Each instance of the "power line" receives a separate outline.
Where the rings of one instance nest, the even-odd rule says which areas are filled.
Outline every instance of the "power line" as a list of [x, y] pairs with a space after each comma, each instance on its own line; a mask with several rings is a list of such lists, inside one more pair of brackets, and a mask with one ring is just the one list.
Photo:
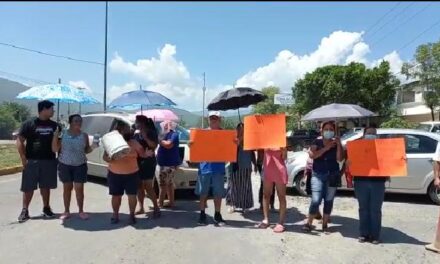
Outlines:
[[398, 51], [401, 51], [406, 48], [416, 40], [423, 35], [434, 28], [435, 27], [440, 24], [440, 19], [433, 24], [427, 28], [414, 38], [408, 42], [398, 49]]
[[432, 1], [431, 3], [429, 3], [424, 7], [418, 11], [412, 16], [406, 20], [402, 23], [398, 24], [397, 26], [387, 33], [380, 39], [373, 43], [371, 46], [375, 46], [378, 43], [382, 41], [386, 38], [388, 37], [393, 33], [399, 28], [406, 24], [413, 19], [418, 15], [424, 11], [430, 6], [432, 5]]
[[401, 3], [402, 2], [397, 2], [395, 5], [382, 16], [371, 26], [365, 31], [368, 32], [371, 30], [378, 24], [389, 14], [397, 8]]
[[377, 32], [381, 31], [383, 28], [394, 20], [400, 15], [405, 12], [408, 8], [415, 4], [414, 2], [407, 5], [407, 6], [403, 8], [400, 12], [396, 13], [395, 15], [378, 29], [376, 30], [372, 33], [371, 33], [370, 37], [374, 36]]
[[12, 76], [14, 78], [23, 80], [28, 81], [30, 81], [37, 84], [49, 84], [51, 83], [43, 80], [41, 80], [30, 77], [25, 76], [17, 74], [4, 71], [0, 70], [0, 74], [2, 74], [4, 76]]
[[0, 46], [1, 45], [13, 48], [30, 52], [35, 53], [42, 55], [65, 59], [73, 61], [91, 64], [100, 65], [104, 65], [103, 63], [99, 62], [92, 61], [74, 58], [68, 56], [53, 54], [41, 51], [28, 48], [22, 47], [12, 44], [8, 43], [0, 42]]

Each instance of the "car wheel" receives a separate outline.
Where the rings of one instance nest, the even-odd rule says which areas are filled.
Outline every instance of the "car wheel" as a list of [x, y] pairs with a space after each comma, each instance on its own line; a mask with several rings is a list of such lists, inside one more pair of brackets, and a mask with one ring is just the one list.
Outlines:
[[440, 188], [435, 187], [433, 183], [432, 182], [428, 190], [428, 195], [429, 197], [435, 204], [440, 205]]
[[307, 196], [306, 185], [306, 177], [304, 177], [304, 172], [300, 171], [295, 178], [294, 182], [295, 184], [295, 188], [298, 193], [302, 196]]

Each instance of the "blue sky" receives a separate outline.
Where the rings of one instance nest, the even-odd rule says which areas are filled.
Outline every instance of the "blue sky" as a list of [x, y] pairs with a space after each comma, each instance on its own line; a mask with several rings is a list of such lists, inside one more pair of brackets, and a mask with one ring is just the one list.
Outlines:
[[[385, 57], [398, 69], [400, 64], [411, 59], [415, 49], [420, 43], [440, 40], [440, 24], [433, 28], [404, 49], [399, 49], [440, 19], [440, 3], [416, 2], [403, 2], [396, 6], [396, 2], [311, 3], [287, 2], [241, 2], [236, 3], [226, 2], [189, 3], [163, 2], [109, 2], [108, 86], [110, 99], [122, 92], [134, 89], [140, 84], [149, 89], [160, 91], [179, 103], [180, 107], [192, 110], [201, 109], [201, 76], [204, 71], [207, 75], [208, 99], [235, 83], [260, 88], [269, 84], [279, 85], [287, 93], [291, 85], [306, 72], [329, 63], [343, 64], [351, 60], [364, 62], [371, 66]], [[105, 2], [66, 2], [28, 3], [0, 2], [0, 41], [56, 54], [66, 55], [77, 58], [103, 62]], [[32, 82], [1, 72], [6, 72], [44, 81], [55, 82], [60, 78], [65, 82], [73, 81], [85, 84], [91, 88], [97, 98], [102, 100], [103, 78], [103, 66], [80, 63], [62, 59], [48, 57], [7, 47], [0, 46], [0, 77], [6, 77], [28, 83]], [[396, 8], [378, 24], [371, 28], [392, 7]]]

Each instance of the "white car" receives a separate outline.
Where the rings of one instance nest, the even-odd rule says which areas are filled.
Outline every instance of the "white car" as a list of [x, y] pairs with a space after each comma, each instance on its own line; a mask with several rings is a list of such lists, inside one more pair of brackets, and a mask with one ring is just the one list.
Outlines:
[[[93, 136], [98, 135], [102, 136], [110, 131], [118, 119], [125, 122], [132, 127], [135, 122], [135, 115], [131, 115], [126, 113], [120, 113], [108, 112], [106, 113], [95, 113], [82, 115], [83, 121], [82, 128], [84, 132], [88, 133], [90, 142], [91, 144], [93, 141]], [[180, 126], [179, 125], [176, 129], [179, 134], [180, 144], [179, 148], [180, 150], [182, 160], [182, 164], [177, 171], [174, 182], [177, 189], [194, 189], [197, 181], [198, 171], [198, 164], [193, 164], [189, 162], [189, 149], [187, 143], [189, 140], [189, 135], [188, 130]], [[107, 163], [102, 158], [104, 151], [101, 143], [100, 147], [96, 149], [91, 153], [87, 155], [88, 161], [88, 174], [94, 176], [106, 178], [107, 176]], [[160, 130], [159, 122], [155, 123], [157, 129]], [[158, 174], [160, 169], [156, 169], [156, 177]]]
[[[440, 134], [418, 130], [402, 129], [378, 129], [378, 137], [383, 138], [404, 137], [406, 144], [406, 152], [408, 171], [407, 177], [394, 177], [387, 182], [386, 191], [393, 193], [427, 194], [434, 203], [440, 204], [440, 190], [433, 185], [434, 178], [433, 169], [433, 156], [440, 141]], [[289, 175], [288, 187], [295, 187], [301, 194], [305, 194], [305, 180], [303, 176], [308, 156], [306, 151], [294, 152], [287, 164]], [[345, 135], [342, 139], [342, 145], [345, 146], [348, 141], [356, 140], [362, 138], [362, 132], [354, 132]], [[349, 189], [346, 184], [345, 177], [342, 177], [342, 189]]]
[[429, 122], [424, 122], [420, 123], [417, 127], [417, 129], [429, 132], [438, 133], [440, 133], [440, 121], [431, 121]]

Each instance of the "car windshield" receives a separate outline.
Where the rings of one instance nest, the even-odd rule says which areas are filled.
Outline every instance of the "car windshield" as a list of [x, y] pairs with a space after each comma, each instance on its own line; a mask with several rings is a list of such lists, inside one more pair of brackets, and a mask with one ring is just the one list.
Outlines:
[[[179, 139], [181, 142], [185, 142], [189, 141], [190, 134], [189, 134], [188, 130], [183, 127], [179, 125], [176, 127], [176, 131], [179, 135]], [[161, 122], [155, 122], [155, 125], [159, 134], [162, 133], [162, 129], [160, 125]]]
[[431, 125], [427, 124], [419, 124], [417, 127], [418, 130], [422, 130], [428, 132], [432, 131], [431, 130]]
[[352, 131], [352, 132], [345, 133], [341, 138], [342, 141], [344, 141], [362, 132], [360, 131], [355, 131], [357, 132]]

